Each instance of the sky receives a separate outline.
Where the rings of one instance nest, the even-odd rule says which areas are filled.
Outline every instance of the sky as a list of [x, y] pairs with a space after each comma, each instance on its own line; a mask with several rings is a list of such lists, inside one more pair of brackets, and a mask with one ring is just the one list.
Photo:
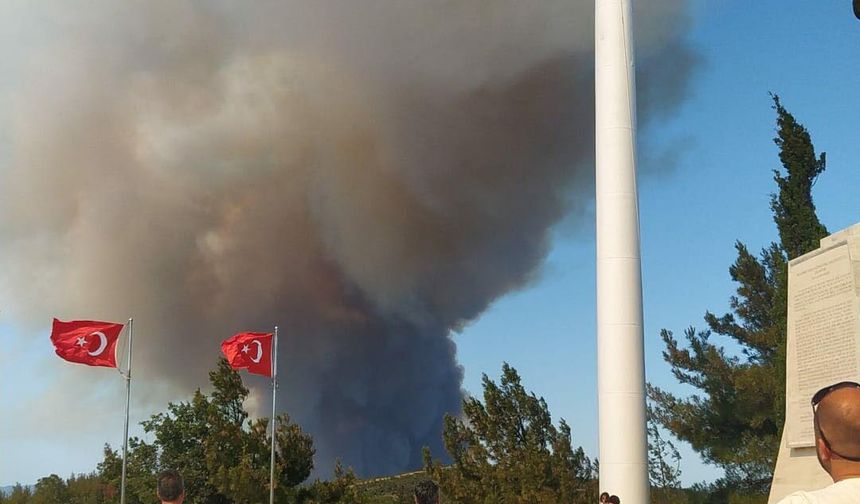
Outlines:
[[[786, 107], [809, 130], [817, 150], [827, 152], [827, 169], [815, 186], [813, 193], [821, 221], [833, 232], [860, 221], [860, 201], [854, 194], [860, 185], [860, 142], [856, 141], [860, 111], [860, 22], [852, 16], [849, 1], [808, 2], [800, 0], [755, 2], [698, 0], [690, 2], [684, 41], [698, 57], [678, 103], [651, 121], [640, 135], [640, 209], [647, 379], [653, 384], [682, 394], [694, 392], [677, 385], [661, 355], [660, 328], [680, 333], [690, 325], [702, 327], [704, 311], [724, 313], [734, 288], [728, 276], [736, 239], [757, 251], [777, 238], [768, 205], [773, 188], [772, 170], [779, 167], [774, 137], [775, 116], [768, 93], [777, 93]], [[593, 202], [586, 198], [582, 208], [553, 224], [546, 256], [533, 271], [451, 333], [463, 375], [462, 387], [467, 393], [480, 394], [482, 373], [497, 379], [504, 361], [517, 368], [526, 387], [546, 399], [554, 419], [564, 418], [572, 427], [574, 443], [581, 445], [591, 457], [597, 455], [594, 234]], [[55, 357], [47, 341], [49, 318], [39, 327], [3, 307], [11, 301], [7, 285], [0, 303], [0, 484], [32, 483], [42, 475], [92, 471], [101, 458], [101, 446], [107, 442], [116, 447], [121, 444], [123, 381], [110, 369], [73, 369]], [[133, 390], [132, 424], [157, 411], [163, 398], [184, 399], [164, 384]], [[687, 484], [719, 478], [720, 471], [702, 463], [695, 453], [681, 443], [683, 483]], [[0, 173], [12, 173], [13, 128], [7, 113], [0, 120]], [[5, 112], [13, 99], [8, 95], [0, 97]], [[8, 270], [27, 267], [4, 260]], [[140, 427], [132, 425], [132, 435], [141, 435]], [[99, 376], [91, 387], [84, 378]], [[660, 67], [671, 73], [671, 61]], [[42, 195], [26, 194], [35, 201]]]
[[[664, 347], [658, 333], [665, 328], [680, 336], [688, 326], [705, 327], [703, 316], [706, 310], [719, 314], [729, 311], [728, 301], [735, 288], [727, 272], [735, 257], [734, 242], [738, 240], [757, 251], [778, 238], [769, 208], [769, 195], [775, 191], [771, 170], [779, 168], [778, 150], [771, 140], [775, 135], [775, 116], [768, 92], [778, 93], [784, 105], [810, 131], [816, 150], [827, 152], [827, 168], [814, 187], [813, 194], [819, 217], [831, 233], [860, 222], [860, 199], [855, 196], [860, 183], [860, 142], [856, 142], [860, 116], [860, 22], [850, 13], [850, 2], [779, 2], [705, 1], [695, 3], [691, 37], [704, 62], [679, 113], [642, 141], [672, 146], [679, 159], [672, 169], [640, 177], [639, 189], [646, 366], [647, 381], [682, 394], [694, 391], [678, 385], [661, 355]], [[499, 302], [457, 338], [459, 357], [466, 365], [466, 389], [480, 390], [481, 372], [498, 379], [502, 360], [519, 370], [526, 387], [545, 397], [555, 418], [562, 417], [571, 423], [575, 439], [591, 454], [597, 453], [594, 242], [577, 240], [579, 233], [593, 235], [593, 226], [586, 229], [560, 229], [540, 282]], [[719, 478], [721, 470], [702, 463], [689, 446], [678, 442], [682, 458], [682, 481], [687, 484]]]

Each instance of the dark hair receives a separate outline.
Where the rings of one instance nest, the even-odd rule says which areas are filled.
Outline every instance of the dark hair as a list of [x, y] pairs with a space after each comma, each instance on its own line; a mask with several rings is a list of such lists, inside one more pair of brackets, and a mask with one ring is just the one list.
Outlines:
[[182, 477], [178, 471], [172, 470], [165, 470], [158, 475], [157, 482], [157, 495], [162, 501], [173, 502], [179, 499], [184, 492], [184, 483]]
[[620, 504], [620, 499], [617, 495], [613, 495], [609, 497], [609, 502], [613, 504]]
[[608, 499], [610, 495], [609, 496], [608, 492], [604, 492], [600, 494], [599, 498], [601, 499], [605, 498]]
[[423, 480], [416, 485], [414, 491], [414, 496], [418, 504], [436, 504], [438, 501], [438, 487], [432, 480]]

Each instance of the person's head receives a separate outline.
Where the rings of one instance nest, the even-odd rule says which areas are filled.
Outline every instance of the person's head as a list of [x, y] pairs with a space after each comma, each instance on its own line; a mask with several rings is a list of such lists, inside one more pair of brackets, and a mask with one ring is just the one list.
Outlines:
[[852, 382], [842, 382], [820, 389], [812, 398], [814, 428], [817, 454], [820, 464], [831, 476], [834, 481], [838, 481], [848, 476], [860, 476], [860, 384]]
[[609, 499], [610, 495], [609, 496], [608, 492], [604, 492], [600, 494], [599, 501], [601, 503], [607, 503]]
[[423, 480], [417, 484], [414, 490], [414, 496], [415, 504], [439, 504], [439, 496], [438, 487], [432, 480]]
[[157, 480], [157, 497], [164, 503], [177, 504], [181, 504], [185, 496], [183, 480], [179, 472], [172, 470], [167, 470], [160, 473]]
[[620, 498], [616, 495], [611, 495], [608, 499], [608, 501], [606, 502], [613, 504], [620, 504]]

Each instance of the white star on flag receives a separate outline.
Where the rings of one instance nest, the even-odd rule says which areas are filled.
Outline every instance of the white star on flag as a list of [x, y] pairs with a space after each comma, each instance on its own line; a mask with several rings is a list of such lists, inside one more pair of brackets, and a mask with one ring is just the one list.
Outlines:
[[241, 351], [247, 354], [250, 350], [248, 344], [244, 345]]
[[86, 346], [86, 341], [85, 337], [79, 337], [77, 338], [77, 342], [76, 344], [82, 348]]

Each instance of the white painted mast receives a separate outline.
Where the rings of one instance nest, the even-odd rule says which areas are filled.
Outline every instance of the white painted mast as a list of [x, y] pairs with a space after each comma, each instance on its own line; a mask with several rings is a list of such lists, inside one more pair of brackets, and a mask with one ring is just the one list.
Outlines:
[[275, 456], [277, 437], [276, 422], [277, 424], [276, 407], [277, 375], [277, 363], [278, 353], [277, 349], [278, 339], [278, 326], [274, 326], [273, 344], [271, 352], [272, 368], [272, 412], [271, 427], [272, 425], [271, 438], [270, 469], [270, 489], [269, 504], [274, 504], [274, 493], [275, 481], [274, 477], [275, 471]]
[[133, 318], [128, 318], [128, 342], [127, 365], [127, 370], [124, 374], [120, 371], [126, 381], [126, 393], [127, 391], [126, 403], [124, 429], [123, 452], [121, 480], [120, 504], [126, 504], [126, 491], [128, 452], [128, 428], [129, 424], [130, 392], [131, 371], [132, 355], [133, 329]]
[[599, 491], [617, 495], [624, 504], [647, 504], [649, 500], [645, 403], [645, 387], [640, 247], [636, 173], [636, 128], [635, 71], [631, 25], [632, 17], [631, 0], [595, 0], [595, 98], [596, 120], [597, 321], [599, 426]]

